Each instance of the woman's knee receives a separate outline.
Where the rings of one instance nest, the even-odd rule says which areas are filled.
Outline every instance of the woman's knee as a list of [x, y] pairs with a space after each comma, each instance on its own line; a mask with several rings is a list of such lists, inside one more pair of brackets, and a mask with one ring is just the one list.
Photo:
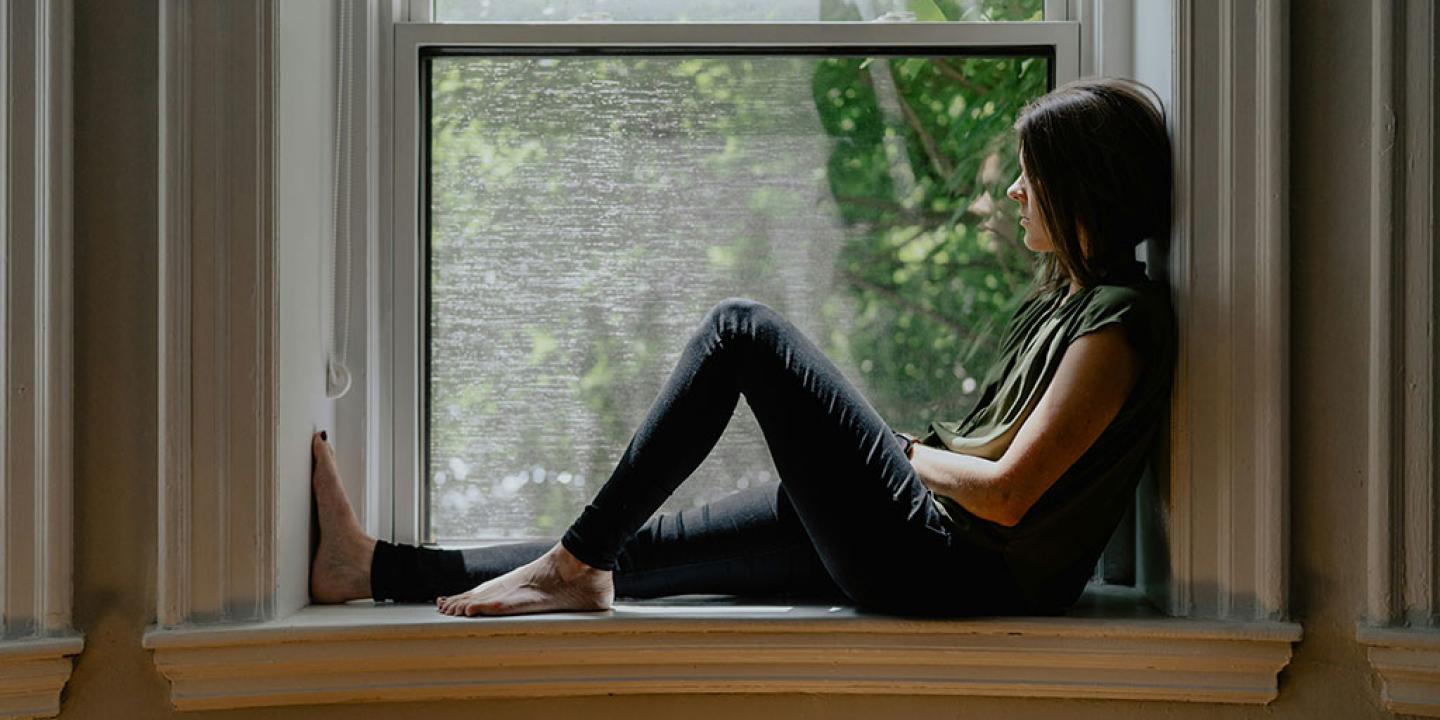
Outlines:
[[763, 332], [764, 328], [779, 326], [781, 318], [778, 312], [764, 303], [744, 297], [728, 297], [715, 304], [710, 310], [706, 319], [723, 337], [761, 337], [771, 334]]

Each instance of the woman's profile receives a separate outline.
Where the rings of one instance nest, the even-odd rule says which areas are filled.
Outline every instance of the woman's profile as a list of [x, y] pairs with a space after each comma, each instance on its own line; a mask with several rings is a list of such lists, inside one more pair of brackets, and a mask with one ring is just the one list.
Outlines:
[[[1022, 171], [1006, 194], [1018, 203], [1025, 246], [1037, 255], [1037, 281], [1004, 330], [998, 355], [969, 414], [957, 422], [934, 422], [919, 438], [895, 432], [816, 346], [774, 309], [746, 299], [725, 299], [706, 313], [607, 481], [558, 541], [455, 550], [392, 544], [365, 535], [345, 497], [325, 433], [314, 437], [314, 489], [321, 535], [311, 572], [311, 597], [320, 604], [358, 599], [434, 602], [441, 613], [472, 616], [608, 609], [616, 598], [698, 593], [829, 598], [884, 613], [937, 615], [1061, 613], [1077, 599], [1133, 495], [1168, 409], [1176, 333], [1167, 288], [1134, 259], [1138, 243], [1169, 236], [1172, 158], [1162, 111], [1133, 82], [1099, 79], [1068, 83], [1031, 103], [1016, 122]], [[742, 396], [755, 413], [781, 479], [690, 510], [656, 515], [661, 503], [697, 468], [719, 439]]]

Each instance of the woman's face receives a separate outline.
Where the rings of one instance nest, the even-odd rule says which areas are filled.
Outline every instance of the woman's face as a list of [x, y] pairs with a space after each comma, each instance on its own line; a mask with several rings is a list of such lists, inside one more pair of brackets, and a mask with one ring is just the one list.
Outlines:
[[1019, 212], [1024, 233], [1023, 240], [1026, 247], [1035, 252], [1052, 252], [1054, 247], [1045, 229], [1045, 225], [1040, 219], [1038, 206], [1032, 202], [1034, 196], [1027, 176], [1022, 168], [1021, 174], [1007, 190], [1007, 196], [1019, 204]]

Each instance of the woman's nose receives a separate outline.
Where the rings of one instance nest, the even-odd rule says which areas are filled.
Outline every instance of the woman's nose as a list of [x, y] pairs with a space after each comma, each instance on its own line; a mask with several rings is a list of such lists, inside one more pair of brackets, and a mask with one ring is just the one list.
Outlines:
[[1017, 202], [1024, 203], [1024, 199], [1023, 191], [1020, 179], [1018, 177], [1007, 190], [1006, 193], [1009, 198]]

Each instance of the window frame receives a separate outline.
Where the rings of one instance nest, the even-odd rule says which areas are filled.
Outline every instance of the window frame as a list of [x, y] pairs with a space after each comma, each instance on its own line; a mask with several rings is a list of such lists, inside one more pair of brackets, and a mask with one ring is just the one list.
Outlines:
[[[225, 413], [229, 397], [278, 396], [282, 385], [278, 366], [297, 339], [276, 331], [275, 317], [313, 308], [314, 277], [281, 277], [274, 260], [277, 240], [321, 242], [272, 208], [288, 156], [275, 150], [297, 114], [313, 118], [326, 103], [324, 92], [298, 93], [288, 102], [274, 102], [284, 50], [313, 49], [315, 36], [292, 27], [279, 31], [280, 0], [223, 5], [241, 22], [214, 23], [184, 0], [163, 0], [160, 20], [160, 326], [157, 623], [144, 636], [179, 705], [218, 708], [325, 702], [611, 693], [615, 684], [555, 683], [556, 663], [617, 676], [632, 652], [669, 648], [652, 659], [670, 669], [691, 664], [696, 620], [647, 603], [605, 615], [553, 615], [480, 622], [440, 618], [423, 606], [306, 606], [308, 438], [294, 431], [304, 424], [359, 423], [357, 434], [338, 437], [342, 470], [364, 520], [375, 521], [376, 427], [384, 359], [376, 333], [379, 296], [389, 290], [377, 245], [391, 227], [390, 54], [396, 23], [416, 0], [365, 3], [356, 23], [366, 31], [355, 53], [367, 58], [353, 85], [368, 90], [358, 106], [364, 173], [347, 192], [366, 247], [356, 268], [368, 312], [355, 314], [366, 351], [351, 368], [363, 390], [301, 413], [276, 401], [254, 413]], [[1136, 36], [1166, 37], [1143, 57], [1138, 44], [1128, 62], [1168, 99], [1175, 148], [1176, 218], [1168, 253], [1150, 258], [1169, 276], [1180, 325], [1180, 353], [1169, 432], [1152, 492], [1159, 557], [1139, 557], [1143, 576], [1151, 560], [1163, 567], [1139, 585], [1165, 614], [1148, 613], [1139, 593], [1086, 593], [1076, 610], [1064, 617], [917, 621], [821, 609], [820, 617], [775, 617], [759, 608], [709, 606], [705, 639], [739, 637], [728, 650], [757, 675], [702, 676], [667, 692], [793, 693], [783, 679], [814, 681], [813, 691], [1168, 700], [1265, 703], [1278, 696], [1278, 677], [1302, 628], [1287, 620], [1288, 252], [1286, 236], [1287, 2], [1046, 0], [1082, 21], [1083, 75], [1126, 64], [1124, 53], [1101, 52], [1130, 19]], [[256, 217], [262, 227], [238, 224], [227, 245], [256, 258], [254, 282], [192, 283], [189, 246], [215, 241], [185, 225], [195, 208], [219, 205], [237, 222]], [[215, 358], [187, 341], [200, 303], [230, 308], [249, 351], [202, 393], [190, 393], [190, 376]], [[231, 487], [217, 522], [193, 501], [215, 487], [190, 470], [201, 445], [192, 418], [209, 414], [253, 435], [256, 443], [215, 462]], [[915, 660], [906, 639], [933, 630], [939, 635], [998, 637], [1003, 653], [962, 641], [943, 662], [943, 682], [876, 683], [891, 672], [910, 678]], [[213, 93], [259, 134], [206, 132], [214, 102], [195, 103], [189, 77], [221, 54], [230, 70]], [[192, 165], [193, 145], [204, 141], [213, 161], [247, 169], [245, 193], [235, 193]], [[865, 648], [862, 667], [837, 686], [830, 648]], [[224, 554], [225, 576], [190, 560], [197, 542]], [[457, 655], [474, 661], [449, 684], [436, 683], [426, 668], [451, 667]], [[313, 371], [288, 388], [324, 399], [323, 377]], [[395, 662], [381, 667], [368, 662], [378, 641]], [[642, 674], [625, 692], [658, 692]], [[1035, 668], [1069, 673], [1036, 683]], [[585, 652], [555, 658], [557, 646]], [[787, 645], [797, 636], [826, 642]]]
[[389, 285], [381, 294], [380, 344], [389, 352], [381, 396], [390, 400], [375, 417], [380, 427], [378, 494], [380, 500], [378, 530], [393, 542], [419, 544], [425, 536], [423, 447], [425, 308], [422, 253], [424, 246], [423, 147], [422, 55], [436, 48], [460, 48], [498, 54], [567, 54], [579, 50], [598, 53], [657, 54], [810, 54], [828, 50], [907, 54], [923, 49], [942, 54], [957, 51], [1034, 49], [1054, 57], [1051, 78], [1055, 86], [1079, 77], [1081, 53], [1080, 24], [1068, 21], [914, 23], [866, 22], [624, 23], [402, 23], [396, 24], [392, 75], [394, 172], [391, 231], [382, 238], [380, 254], [388, 259]]

